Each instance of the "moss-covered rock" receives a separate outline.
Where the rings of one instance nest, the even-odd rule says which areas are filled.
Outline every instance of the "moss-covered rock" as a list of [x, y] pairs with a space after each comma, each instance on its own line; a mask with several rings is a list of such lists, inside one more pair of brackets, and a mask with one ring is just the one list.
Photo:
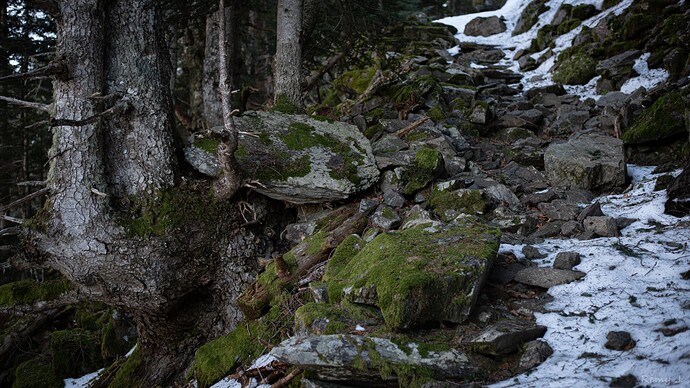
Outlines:
[[545, 0], [533, 0], [524, 8], [520, 16], [512, 33], [513, 36], [521, 34], [531, 29], [537, 21], [540, 15], [549, 9], [545, 5], [547, 1]]
[[377, 68], [372, 66], [367, 68], [353, 70], [342, 73], [339, 77], [334, 80], [334, 87], [341, 91], [356, 95], [361, 95], [368, 87], [376, 73]]
[[421, 226], [400, 231], [380, 234], [353, 256], [338, 253], [330, 260], [324, 278], [328, 285], [329, 298], [334, 301], [359, 297], [365, 294], [376, 301], [375, 305], [380, 308], [387, 326], [395, 330], [418, 326], [430, 322], [446, 321], [460, 323], [467, 318], [498, 248], [498, 231], [479, 223], [468, 222], [464, 225], [440, 228], [425, 228]]
[[144, 371], [142, 370], [143, 362], [143, 355], [138, 346], [134, 351], [124, 362], [117, 371], [112, 381], [108, 387], [111, 388], [143, 388], [147, 386], [142, 382], [141, 377]]
[[685, 110], [688, 103], [684, 98], [682, 94], [675, 92], [661, 97], [651, 106], [646, 109], [632, 127], [625, 131], [622, 136], [623, 141], [628, 144], [637, 144], [671, 138], [687, 131], [684, 118]]
[[96, 370], [102, 366], [103, 361], [100, 355], [100, 341], [92, 332], [82, 329], [74, 329], [70, 330], [62, 330], [53, 332], [51, 338], [52, 366], [56, 375], [62, 378], [71, 377], [78, 377]]
[[314, 303], [305, 304], [295, 311], [295, 332], [297, 335], [324, 334], [336, 334], [340, 333], [345, 334], [356, 330], [357, 324], [368, 328], [381, 325], [383, 321], [379, 313], [373, 308], [350, 303], [346, 301], [341, 301], [341, 303], [334, 304]]
[[429, 200], [429, 204], [432, 208], [443, 220], [448, 221], [452, 220], [461, 214], [476, 215], [483, 214], [486, 210], [488, 206], [482, 195], [481, 191], [477, 190], [463, 189], [453, 191], [433, 190]]
[[38, 359], [33, 359], [19, 364], [15, 370], [15, 379], [12, 388], [35, 388], [39, 387], [44, 388], [60, 388], [64, 387], [64, 382], [55, 374], [50, 366], [42, 362]]
[[416, 152], [414, 161], [412, 165], [404, 169], [401, 177], [401, 181], [403, 186], [402, 193], [407, 195], [412, 194], [428, 185], [433, 179], [439, 176], [443, 173], [444, 166], [442, 154], [438, 151], [430, 148], [423, 148]]
[[553, 80], [559, 83], [569, 85], [583, 85], [590, 81], [596, 75], [595, 68], [597, 63], [591, 56], [583, 52], [577, 52], [562, 62], [553, 74]]

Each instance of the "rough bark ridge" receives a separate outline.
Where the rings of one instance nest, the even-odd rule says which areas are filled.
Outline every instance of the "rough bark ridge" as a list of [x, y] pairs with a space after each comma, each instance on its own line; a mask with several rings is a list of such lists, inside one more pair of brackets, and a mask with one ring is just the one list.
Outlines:
[[[299, 109], [302, 109], [301, 88], [301, 70], [302, 44], [301, 39], [302, 17], [302, 10], [303, 0], [280, 0], [278, 3], [277, 20], [277, 33], [275, 67], [275, 99], [276, 103], [288, 103]], [[284, 99], [287, 101], [280, 101]]]
[[[62, 272], [86, 299], [114, 305], [132, 312], [138, 325], [143, 363], [136, 372], [144, 385], [169, 384], [179, 377], [200, 344], [233, 328], [242, 316], [236, 306], [237, 297], [256, 274], [256, 256], [260, 248], [270, 244], [261, 231], [254, 233], [238, 226], [241, 221], [234, 204], [218, 202], [203, 194], [210, 192], [210, 183], [180, 183], [175, 187], [173, 153], [171, 142], [171, 112], [168, 64], [162, 31], [164, 27], [155, 0], [76, 0], [60, 2], [57, 54], [68, 61], [69, 76], [55, 80], [55, 119], [76, 124], [55, 127], [49, 181], [51, 194], [45, 228], [38, 228], [30, 238], [48, 257], [48, 263]], [[260, 209], [271, 204], [254, 204], [254, 218], [261, 219]], [[102, 114], [113, 105], [121, 107], [113, 114]], [[101, 114], [100, 120], [92, 120], [82, 121]]]

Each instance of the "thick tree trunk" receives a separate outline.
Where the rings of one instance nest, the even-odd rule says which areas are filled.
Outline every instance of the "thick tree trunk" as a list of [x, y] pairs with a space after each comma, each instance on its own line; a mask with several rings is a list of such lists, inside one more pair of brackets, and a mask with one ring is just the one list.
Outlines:
[[275, 65], [275, 100], [276, 104], [289, 103], [298, 109], [302, 109], [301, 86], [301, 55], [302, 46], [301, 37], [303, 0], [279, 0], [277, 14], [277, 31]]
[[[210, 182], [195, 182], [175, 185], [171, 127], [172, 105], [170, 100], [168, 56], [157, 0], [74, 0], [60, 2], [57, 39], [57, 55], [67, 61], [70, 75], [54, 81], [55, 119], [74, 124], [55, 127], [49, 180], [49, 218], [44, 230], [34, 231], [31, 241], [48, 256], [48, 263], [63, 273], [86, 299], [105, 303], [130, 311], [138, 325], [140, 350], [144, 363], [135, 371], [145, 386], [167, 385], [180, 378], [198, 345], [232, 329], [242, 317], [236, 303], [237, 297], [252, 280], [257, 270], [256, 258], [270, 242], [261, 232], [240, 228], [241, 221], [234, 204], [216, 202], [203, 196], [210, 191]], [[256, 203], [255, 208], [261, 225], [261, 208], [274, 205]], [[263, 226], [280, 230], [275, 219]], [[144, 231], [132, 227], [144, 223]], [[104, 113], [113, 103], [118, 108]]]

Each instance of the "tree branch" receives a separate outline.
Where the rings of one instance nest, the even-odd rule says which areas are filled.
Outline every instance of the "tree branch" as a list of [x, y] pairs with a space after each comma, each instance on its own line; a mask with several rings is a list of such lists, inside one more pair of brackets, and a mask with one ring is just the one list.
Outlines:
[[10, 228], [1, 229], [0, 232], [0, 237], [11, 236], [15, 236], [20, 234], [22, 230], [18, 227], [8, 227]]
[[6, 205], [0, 207], [0, 213], [4, 213], [6, 210], [10, 209], [41, 196], [49, 193], [50, 189], [46, 187], [42, 189], [28, 195], [20, 199], [14, 201]]
[[39, 103], [26, 101], [13, 98], [4, 96], [0, 96], [0, 101], [5, 101], [11, 104], [17, 105], [21, 107], [40, 110], [46, 112], [50, 113], [50, 105]]
[[59, 119], [50, 118], [50, 127], [71, 126], [75, 127], [88, 125], [93, 123], [104, 117], [122, 113], [126, 112], [129, 108], [129, 101], [127, 98], [123, 98], [110, 108], [102, 112], [92, 116], [86, 118], [81, 120]]
[[13, 74], [1, 77], [0, 76], [0, 81], [10, 80], [15, 79], [27, 79], [32, 78], [45, 77], [55, 75], [65, 75], [67, 72], [67, 68], [66, 64], [62, 61], [55, 61], [50, 63], [46, 66], [41, 68], [24, 73]]
[[21, 225], [26, 221], [25, 219], [13, 217], [6, 215], [2, 215], [2, 218], [7, 221]]

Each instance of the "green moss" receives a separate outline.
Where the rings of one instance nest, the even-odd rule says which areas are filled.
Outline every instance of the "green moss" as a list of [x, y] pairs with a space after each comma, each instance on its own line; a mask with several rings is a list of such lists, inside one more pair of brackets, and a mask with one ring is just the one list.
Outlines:
[[353, 92], [360, 96], [366, 90], [376, 73], [376, 67], [370, 67], [363, 69], [357, 69], [345, 72], [338, 77], [334, 82], [335, 87], [345, 92]]
[[[468, 293], [460, 285], [467, 275], [474, 273], [475, 267], [467, 264], [476, 260], [492, 260], [499, 243], [487, 235], [494, 235], [499, 232], [482, 224], [468, 224], [437, 231], [412, 228], [396, 232], [391, 232], [378, 235], [349, 261], [344, 258], [333, 265], [329, 263], [324, 278], [328, 285], [329, 298], [335, 302], [343, 298], [343, 288], [348, 287], [358, 288], [367, 287], [375, 288], [378, 296], [378, 306], [382, 311], [386, 324], [393, 329], [407, 328], [410, 323], [406, 321], [408, 309], [421, 309], [426, 317], [447, 308], [451, 298], [460, 293]], [[431, 291], [440, 297], [421, 300], [414, 306], [409, 305], [408, 300], [415, 300], [426, 291]]]
[[380, 136], [383, 132], [383, 128], [380, 124], [376, 124], [374, 125], [368, 126], [366, 130], [363, 133], [366, 138], [370, 140], [372, 140]]
[[12, 388], [35, 388], [39, 387], [44, 388], [60, 388], [64, 387], [64, 382], [56, 375], [54, 373], [51, 367], [41, 362], [37, 359], [33, 359], [19, 364], [15, 370], [15, 376]]
[[345, 334], [353, 331], [358, 324], [363, 324], [367, 326], [376, 325], [381, 323], [381, 318], [373, 308], [354, 304], [344, 301], [337, 304], [309, 303], [302, 306], [295, 311], [295, 324], [297, 328], [302, 328], [309, 332], [314, 322], [320, 319], [326, 319], [327, 323], [324, 328], [317, 333], [312, 333], [321, 335], [336, 334]]
[[576, 18], [566, 20], [557, 27], [557, 33], [558, 35], [562, 35], [574, 29], [580, 25], [581, 24], [581, 20]]
[[100, 343], [92, 332], [82, 329], [74, 329], [70, 330], [53, 331], [51, 338], [52, 368], [56, 375], [62, 378], [71, 377], [77, 377], [93, 371], [99, 368], [103, 363], [100, 353]]
[[681, 94], [676, 92], [660, 97], [653, 105], [646, 109], [632, 127], [625, 131], [622, 136], [624, 142], [630, 144], [636, 144], [668, 138], [686, 131], [684, 119], [684, 111], [687, 104]]
[[598, 12], [595, 6], [591, 4], [580, 4], [573, 7], [571, 13], [571, 18], [582, 20], [586, 20], [593, 16], [597, 14]]
[[274, 344], [279, 343], [283, 338], [284, 330], [288, 323], [287, 317], [283, 312], [283, 308], [278, 301], [266, 315], [257, 320], [242, 322], [230, 333], [207, 343], [196, 351], [193, 366], [193, 375], [197, 380], [200, 387], [207, 387], [232, 371], [239, 365], [246, 365], [267, 350], [260, 340]]
[[299, 122], [295, 122], [290, 125], [287, 133], [280, 137], [289, 150], [301, 150], [317, 146], [325, 146], [332, 143], [332, 140], [321, 134], [315, 133], [315, 129], [313, 126]]
[[442, 109], [437, 106], [433, 106], [428, 112], [427, 110], [426, 116], [433, 120], [435, 122], [440, 122], [446, 119], [446, 116]]
[[512, 34], [513, 36], [521, 34], [531, 29], [538, 20], [540, 15], [545, 12], [550, 8], [545, 6], [546, 0], [536, 0], [529, 3], [523, 10], [521, 14], [520, 18], [523, 22], [519, 29], [514, 30]]
[[582, 52], [579, 52], [574, 54], [566, 60], [560, 64], [556, 71], [553, 74], [553, 80], [561, 84], [572, 85], [584, 85], [597, 75], [595, 72], [596, 62], [592, 57]]
[[106, 306], [100, 303], [84, 303], [77, 306], [74, 315], [74, 319], [78, 327], [84, 329], [92, 331], [97, 331], [101, 329], [108, 320], [109, 316], [111, 310]]
[[473, 215], [481, 214], [487, 209], [487, 204], [482, 195], [481, 191], [477, 190], [459, 191], [442, 191], [434, 190], [429, 200], [429, 204], [440, 217], [446, 221], [450, 221], [453, 217], [446, 216], [447, 211], [451, 210], [455, 212]]
[[622, 1], [623, 0], [604, 0], [602, 4], [602, 10], [605, 10], [610, 8], [616, 5]]
[[118, 370], [108, 388], [144, 388], [146, 386], [140, 377], [143, 373], [142, 366], [143, 368], [143, 356], [138, 344], [137, 347], [131, 355], [127, 359]]
[[284, 95], [278, 95], [275, 100], [274, 106], [272, 107], [272, 111], [280, 112], [287, 114], [294, 114], [301, 113], [299, 107], [292, 103], [288, 97]]
[[414, 162], [412, 166], [403, 171], [402, 180], [405, 184], [402, 190], [402, 194], [411, 194], [421, 189], [430, 183], [437, 175], [442, 166], [443, 159], [440, 152], [431, 148], [425, 147], [416, 152]]
[[[377, 351], [375, 342], [369, 338], [365, 338], [365, 344], [360, 350], [360, 359], [365, 354], [369, 361], [369, 369], [377, 371], [383, 380], [388, 380], [394, 376], [397, 378], [399, 387], [418, 388], [431, 381], [433, 381], [433, 377], [436, 375], [432, 369], [423, 366], [417, 365], [393, 363], [389, 361], [385, 358]], [[364, 368], [368, 368], [365, 363]]]
[[0, 286], [0, 306], [10, 306], [24, 304], [30, 304], [39, 301], [53, 300], [63, 293], [70, 289], [70, 283], [66, 280], [48, 280], [40, 283], [33, 280], [26, 279], [10, 283]]
[[553, 42], [554, 36], [553, 26], [549, 25], [546, 25], [539, 29], [537, 33], [537, 37], [532, 40], [530, 48], [530, 51], [534, 52], [538, 52], [544, 50], [550, 46]]
[[215, 155], [217, 154], [217, 150], [220, 143], [220, 141], [216, 139], [200, 138], [196, 139], [195, 137], [194, 142], [194, 146], [210, 154]]

